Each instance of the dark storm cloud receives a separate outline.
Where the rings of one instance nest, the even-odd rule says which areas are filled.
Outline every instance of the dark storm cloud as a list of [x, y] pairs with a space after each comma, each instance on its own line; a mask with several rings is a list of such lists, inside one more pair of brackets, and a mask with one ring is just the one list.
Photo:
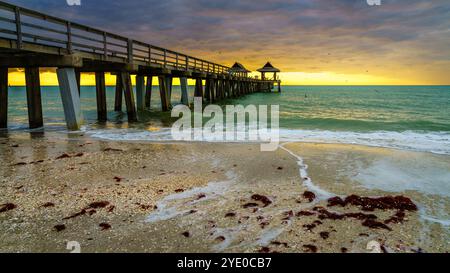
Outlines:
[[9, 2], [32, 8], [58, 16], [138, 39], [143, 41], [193, 54], [201, 54], [205, 57], [230, 64], [234, 60], [246, 61], [249, 67], [254, 69], [267, 60], [273, 60], [285, 70], [305, 70], [314, 66], [314, 71], [330, 71], [355, 72], [358, 65], [371, 62], [374, 67], [385, 66], [386, 69], [406, 63], [422, 63], [421, 56], [429, 58], [427, 62], [449, 60], [449, 49], [450, 11], [450, 2], [446, 0], [382, 0], [382, 5], [378, 7], [368, 6], [365, 0], [258, 0], [127, 0], [82, 0], [82, 7], [69, 7], [64, 0], [10, 0]]

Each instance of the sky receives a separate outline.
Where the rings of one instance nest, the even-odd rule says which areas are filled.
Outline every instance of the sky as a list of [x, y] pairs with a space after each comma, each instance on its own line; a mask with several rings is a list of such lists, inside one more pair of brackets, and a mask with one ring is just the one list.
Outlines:
[[[281, 75], [284, 84], [316, 85], [450, 85], [450, 0], [381, 0], [381, 6], [369, 6], [366, 0], [166, 0], [81, 0], [81, 6], [68, 6], [65, 0], [10, 0], [6, 2], [34, 9], [73, 21], [92, 26], [135, 39], [230, 66], [237, 60], [253, 71], [261, 67], [268, 61], [283, 71]], [[43, 84], [56, 82], [55, 74], [48, 70], [42, 77]], [[19, 85], [23, 79], [21, 72], [12, 71], [10, 79]], [[92, 76], [86, 75], [83, 79], [84, 84], [91, 84]], [[113, 78], [108, 77], [109, 84]]]

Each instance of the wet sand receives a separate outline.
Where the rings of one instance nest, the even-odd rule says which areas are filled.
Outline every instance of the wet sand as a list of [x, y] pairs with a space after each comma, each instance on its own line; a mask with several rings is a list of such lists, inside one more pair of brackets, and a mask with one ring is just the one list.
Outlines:
[[[62, 137], [50, 135], [31, 139], [26, 134], [0, 138], [0, 157], [3, 163], [0, 168], [0, 204], [13, 204], [14, 208], [0, 213], [0, 252], [66, 252], [67, 241], [78, 241], [82, 252], [341, 252], [368, 252], [367, 245], [370, 241], [378, 241], [387, 252], [445, 252], [449, 250], [448, 232], [441, 225], [424, 223], [417, 212], [406, 212], [405, 223], [389, 224], [391, 231], [364, 227], [361, 220], [350, 218], [341, 220], [319, 219], [318, 206], [337, 213], [361, 212], [360, 208], [352, 206], [327, 208], [326, 200], [317, 196], [311, 200], [303, 195], [308, 189], [300, 177], [297, 159], [283, 149], [270, 153], [262, 153], [258, 144], [143, 143], [105, 142], [81, 136]], [[318, 179], [319, 186], [336, 184], [326, 179], [340, 180], [336, 171], [322, 164], [323, 149], [334, 150], [332, 146], [307, 144], [286, 144], [287, 149], [305, 158], [310, 176]], [[341, 195], [372, 193], [367, 191], [357, 191], [348, 185], [338, 187], [324, 187]], [[371, 212], [383, 220], [391, 217], [395, 210]], [[296, 215], [301, 211], [314, 212], [310, 216]]]

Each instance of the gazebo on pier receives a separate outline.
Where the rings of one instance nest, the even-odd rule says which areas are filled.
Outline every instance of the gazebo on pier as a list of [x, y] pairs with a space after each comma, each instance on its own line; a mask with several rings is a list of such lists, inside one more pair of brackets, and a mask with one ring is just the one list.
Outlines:
[[[261, 68], [257, 70], [257, 71], [261, 73], [261, 79], [267, 81], [271, 81], [272, 83], [272, 85], [276, 83], [278, 84], [278, 92], [281, 92], [281, 81], [278, 76], [277, 78], [277, 73], [281, 73], [280, 69], [276, 68], [269, 62], [267, 62], [264, 67]], [[267, 77], [267, 73], [272, 74], [272, 77]]]
[[241, 63], [237, 62], [230, 68], [229, 72], [232, 74], [232, 75], [240, 77], [248, 77], [248, 73], [252, 72], [251, 71], [245, 68]]

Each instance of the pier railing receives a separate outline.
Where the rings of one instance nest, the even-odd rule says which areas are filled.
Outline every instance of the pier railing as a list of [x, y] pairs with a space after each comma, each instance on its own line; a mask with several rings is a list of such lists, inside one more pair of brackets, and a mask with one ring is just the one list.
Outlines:
[[61, 54], [71, 54], [76, 52], [80, 52], [94, 54], [100, 58], [106, 60], [109, 58], [121, 59], [123, 63], [130, 63], [137, 62], [149, 65], [157, 65], [170, 69], [222, 74], [228, 73], [229, 67], [218, 64], [167, 49], [131, 39], [108, 32], [62, 19], [24, 8], [0, 1], [0, 37], [9, 40], [15, 41], [16, 47], [20, 50], [25, 43], [57, 48], [61, 51]]

